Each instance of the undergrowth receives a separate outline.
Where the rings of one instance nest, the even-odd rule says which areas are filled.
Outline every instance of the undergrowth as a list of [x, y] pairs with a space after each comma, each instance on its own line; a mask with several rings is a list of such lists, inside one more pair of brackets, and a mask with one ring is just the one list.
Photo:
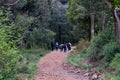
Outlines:
[[92, 65], [91, 64], [87, 64], [88, 62], [86, 61], [89, 61], [85, 59], [86, 57], [86, 55], [84, 54], [74, 54], [72, 53], [67, 57], [66, 62], [78, 67], [80, 67], [82, 69], [91, 69], [92, 67]]
[[107, 73], [103, 74], [105, 75], [105, 80], [120, 80], [120, 76], [118, 75]]
[[71, 64], [75, 66], [77, 66], [83, 69], [89, 69], [93, 66], [91, 64], [87, 64], [88, 62], [86, 61], [88, 61], [86, 57], [89, 55], [83, 53], [86, 53], [85, 50], [86, 52], [85, 48], [89, 45], [89, 41], [82, 39], [78, 44], [76, 47], [75, 51], [72, 51], [69, 55], [66, 60], [66, 62]]
[[[104, 57], [105, 53], [108, 53], [110, 52], [107, 52], [108, 50], [106, 52], [104, 48], [107, 48], [106, 46], [108, 45], [106, 44], [111, 44], [111, 42], [115, 42], [114, 31], [113, 27], [108, 27], [103, 31], [98, 33], [98, 35], [94, 37], [91, 41], [89, 46], [86, 50], [86, 52], [89, 56], [87, 57], [89, 58], [93, 61], [98, 61], [102, 59]], [[107, 46], [110, 47], [112, 47], [112, 45]]]
[[28, 79], [29, 80], [33, 80], [33, 78], [37, 70], [37, 64], [41, 57], [45, 56], [48, 52], [49, 54], [49, 51], [45, 51], [44, 49], [31, 49], [27, 50], [23, 49], [25, 50], [21, 50], [21, 52], [23, 56], [20, 60], [18, 66], [19, 64], [18, 72], [18, 76], [19, 80], [23, 80]]
[[[120, 63], [119, 65], [120, 59], [120, 44], [117, 43], [115, 39], [114, 28], [112, 26], [114, 25], [110, 24], [109, 24], [104, 31], [99, 32], [97, 36], [94, 37], [91, 41], [89, 46], [84, 49], [80, 50], [82, 49], [77, 49], [77, 51], [73, 51], [79, 54], [72, 54], [72, 53], [68, 56], [67, 61], [68, 62], [71, 64], [75, 65], [76, 66], [83, 67], [84, 63], [88, 63], [83, 61], [87, 60], [86, 59], [93, 62], [99, 62], [99, 66], [96, 67], [96, 70], [107, 70], [114, 73], [113, 75], [115, 76], [110, 77], [112, 76], [109, 76], [113, 74], [108, 73], [110, 74], [105, 74], [106, 78], [105, 80], [120, 80]], [[83, 46], [84, 46], [85, 41], [84, 43], [80, 42], [83, 44], [79, 45], [81, 44], [78, 45], [82, 47]], [[90, 65], [91, 68], [91, 65], [87, 64], [88, 68], [87, 66], [88, 69]]]

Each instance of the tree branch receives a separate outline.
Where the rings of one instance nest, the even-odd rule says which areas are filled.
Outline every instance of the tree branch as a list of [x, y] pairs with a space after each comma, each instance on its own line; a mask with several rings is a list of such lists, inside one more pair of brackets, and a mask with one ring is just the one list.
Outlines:
[[111, 10], [112, 6], [109, 0], [104, 0], [107, 5], [108, 5]]
[[117, 11], [120, 11], [120, 8], [115, 8], [114, 11], [115, 17], [118, 23], [120, 22], [119, 15], [118, 16]]
[[18, 0], [13, 3], [8, 3], [2, 5], [6, 6], [12, 6], [17, 4], [20, 0]]

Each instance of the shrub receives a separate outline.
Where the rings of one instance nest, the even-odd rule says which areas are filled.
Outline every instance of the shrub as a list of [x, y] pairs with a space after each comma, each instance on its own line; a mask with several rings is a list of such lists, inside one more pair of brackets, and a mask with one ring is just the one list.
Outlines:
[[21, 59], [18, 64], [19, 65], [17, 73], [19, 80], [25, 80], [23, 79], [33, 80], [32, 77], [33, 79], [36, 74], [37, 69], [37, 65], [36, 65], [40, 59], [40, 58], [44, 56], [48, 53], [50, 52], [48, 50], [40, 49], [22, 49], [20, 50], [21, 52], [23, 57]]
[[17, 70], [17, 63], [19, 59], [20, 55], [18, 54], [19, 52], [18, 51], [13, 44], [11, 44], [13, 45], [9, 44], [8, 38], [11, 36], [7, 34], [6, 29], [10, 28], [6, 26], [5, 26], [1, 28], [0, 29], [0, 61], [1, 65], [0, 68], [1, 72], [0, 70], [0, 79], [5, 80], [3, 79], [10, 80], [13, 78], [15, 78]]
[[118, 75], [111, 74], [109, 73], [105, 73], [105, 80], [120, 80], [120, 76]]
[[19, 73], [23, 73], [30, 74], [32, 72], [30, 68], [26, 65], [22, 65], [24, 66], [19, 67], [18, 71]]
[[120, 63], [119, 65], [120, 59], [120, 53], [117, 53], [114, 58], [111, 62], [110, 65], [110, 69], [114, 69], [117, 75], [118, 73], [120, 76]]
[[[31, 34], [30, 37], [33, 41], [31, 41], [35, 43], [33, 43], [34, 47], [50, 48], [48, 47], [50, 46], [48, 46], [54, 38], [55, 34], [54, 32], [47, 29], [42, 28], [42, 29], [35, 28]], [[31, 43], [29, 39], [27, 43], [30, 44]], [[43, 35], [43, 33], [44, 33], [44, 34]]]
[[15, 9], [21, 9], [27, 4], [27, 0], [20, 0], [22, 1], [18, 1], [20, 2], [15, 5], [14, 6]]
[[[11, 26], [7, 26], [7, 24], [3, 22], [5, 22], [5, 21], [9, 19], [5, 16], [1, 16], [3, 17], [0, 17], [0, 80], [12, 80], [17, 78], [17, 74], [16, 76], [17, 70], [17, 63], [20, 57], [19, 53], [18, 55], [19, 52], [16, 48], [15, 43], [14, 45], [14, 41], [12, 37], [13, 37], [11, 33], [12, 33], [12, 24]], [[0, 6], [0, 16], [3, 15], [2, 9]]]
[[72, 65], [77, 66], [83, 69], [89, 69], [93, 66], [90, 64], [88, 64], [88, 60], [86, 58], [86, 54], [78, 53], [80, 54], [75, 54], [71, 53], [67, 58], [66, 62], [72, 64]]
[[120, 52], [120, 45], [116, 42], [111, 42], [109, 43], [104, 46], [103, 47], [104, 59], [103, 58], [104, 64], [105, 62], [107, 67], [107, 63], [108, 64], [113, 60], [115, 55], [117, 55], [115, 54]]
[[98, 33], [98, 35], [92, 39], [92, 40], [89, 47], [88, 47], [86, 52], [88, 52], [86, 53], [90, 55], [87, 57], [90, 57], [90, 60], [96, 61], [97, 60], [101, 60], [102, 56], [103, 58], [104, 52], [103, 51], [104, 47], [102, 47], [110, 42], [115, 41], [114, 32], [113, 27], [109, 26], [111, 27], [105, 27], [107, 28], [103, 31]]
[[83, 51], [84, 49], [88, 47], [89, 43], [89, 41], [82, 39], [78, 44], [76, 47], [76, 50], [79, 52]]

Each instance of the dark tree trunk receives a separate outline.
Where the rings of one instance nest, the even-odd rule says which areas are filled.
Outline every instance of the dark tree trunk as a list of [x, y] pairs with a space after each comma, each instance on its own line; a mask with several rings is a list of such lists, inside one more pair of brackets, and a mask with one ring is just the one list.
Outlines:
[[61, 42], [61, 26], [58, 26], [58, 31], [59, 33], [58, 34], [60, 44]]
[[106, 19], [105, 13], [106, 12], [102, 11], [102, 30], [106, 29], [105, 28], [105, 17]]
[[110, 1], [109, 0], [105, 0], [105, 3], [108, 5], [112, 12], [114, 17], [114, 21], [115, 29], [115, 36], [116, 40], [120, 45], [120, 13], [119, 15], [120, 11], [120, 8], [113, 8], [113, 6], [112, 6]]
[[22, 0], [0, 0], [0, 5], [8, 6], [12, 6], [15, 5], [20, 1]]
[[94, 22], [95, 14], [91, 14], [90, 16], [91, 20], [91, 40], [94, 36], [94, 31], [95, 33], [94, 28]]
[[120, 12], [120, 8], [115, 8], [113, 14], [114, 18], [115, 30], [115, 36], [118, 43], [120, 44], [120, 15], [118, 13]]

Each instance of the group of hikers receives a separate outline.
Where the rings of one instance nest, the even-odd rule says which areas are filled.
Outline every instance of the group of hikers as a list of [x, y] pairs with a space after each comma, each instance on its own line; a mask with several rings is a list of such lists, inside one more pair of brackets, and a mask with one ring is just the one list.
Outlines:
[[70, 43], [59, 44], [57, 41], [56, 43], [52, 42], [51, 43], [51, 48], [52, 52], [55, 48], [57, 51], [58, 49], [62, 52], [63, 50], [64, 52], [72, 50], [71, 49], [71, 43], [69, 42]]

